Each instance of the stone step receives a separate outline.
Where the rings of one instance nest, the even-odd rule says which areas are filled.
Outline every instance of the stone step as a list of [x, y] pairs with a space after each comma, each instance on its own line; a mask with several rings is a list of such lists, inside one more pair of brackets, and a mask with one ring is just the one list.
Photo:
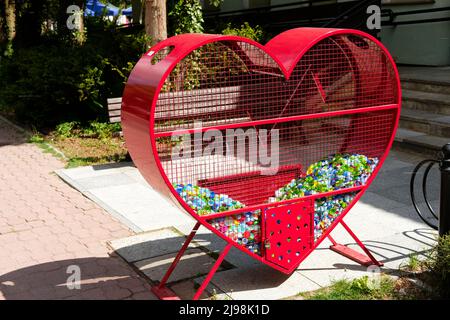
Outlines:
[[399, 72], [403, 89], [434, 93], [450, 94], [450, 67], [434, 67], [412, 66], [399, 66]]
[[404, 89], [406, 90], [402, 90], [402, 108], [416, 110], [445, 115], [450, 115], [450, 93], [448, 94], [428, 92], [424, 92], [412, 90], [408, 90]]
[[401, 79], [401, 85], [402, 89], [407, 90], [413, 90], [417, 91], [433, 93], [450, 94], [450, 83], [441, 82], [437, 81], [433, 81], [413, 79]]
[[400, 117], [400, 128], [412, 130], [424, 133], [430, 135], [450, 138], [450, 116], [447, 115], [435, 114], [428, 112], [416, 110], [406, 109], [402, 109]]
[[435, 155], [439, 151], [440, 151], [443, 145], [450, 142], [450, 138], [439, 137], [408, 129], [398, 128], [394, 141], [394, 147], [399, 149], [412, 151], [426, 154], [431, 155]]

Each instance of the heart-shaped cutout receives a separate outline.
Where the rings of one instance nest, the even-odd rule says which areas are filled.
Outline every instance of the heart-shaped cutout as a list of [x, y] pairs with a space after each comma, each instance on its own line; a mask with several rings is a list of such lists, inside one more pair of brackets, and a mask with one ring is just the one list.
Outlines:
[[398, 123], [401, 97], [397, 70], [389, 53], [376, 39], [358, 30], [300, 28], [287, 31], [277, 36], [264, 46], [243, 37], [200, 34], [189, 34], [172, 37], [158, 44], [142, 57], [133, 70], [126, 85], [122, 103], [122, 124], [127, 147], [137, 167], [149, 183], [159, 192], [172, 200], [210, 230], [242, 251], [280, 271], [290, 273], [311, 253], [358, 200], [376, 176], [391, 146]]

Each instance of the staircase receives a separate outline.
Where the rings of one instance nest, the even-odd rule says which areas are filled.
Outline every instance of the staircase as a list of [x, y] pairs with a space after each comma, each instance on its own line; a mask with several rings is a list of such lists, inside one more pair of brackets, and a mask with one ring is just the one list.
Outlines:
[[450, 142], [450, 67], [405, 67], [399, 67], [402, 87], [402, 109], [399, 126], [394, 143], [394, 146], [404, 149], [408, 149], [430, 154], [440, 150], [444, 144]]

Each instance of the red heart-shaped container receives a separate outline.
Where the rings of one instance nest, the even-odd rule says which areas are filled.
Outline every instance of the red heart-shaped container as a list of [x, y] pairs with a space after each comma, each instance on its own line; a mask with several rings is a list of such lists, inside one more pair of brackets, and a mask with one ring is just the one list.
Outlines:
[[385, 47], [376, 39], [360, 31], [339, 29], [300, 28], [287, 31], [275, 37], [264, 46], [244, 37], [206, 34], [188, 34], [172, 37], [157, 44], [138, 61], [127, 82], [122, 103], [122, 125], [127, 147], [136, 166], [154, 189], [173, 201], [203, 225], [230, 244], [269, 266], [290, 274], [321, 242], [359, 199], [375, 177], [387, 155], [395, 134], [400, 113], [401, 95], [397, 69]]

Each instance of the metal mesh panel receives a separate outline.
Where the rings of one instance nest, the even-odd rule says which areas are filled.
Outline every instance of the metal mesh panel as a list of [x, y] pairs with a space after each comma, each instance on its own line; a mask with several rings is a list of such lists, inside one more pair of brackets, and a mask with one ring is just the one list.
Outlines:
[[[207, 149], [210, 145], [203, 141], [205, 135], [197, 134], [190, 136], [190, 143], [180, 143], [178, 147], [158, 142], [157, 149], [160, 155], [165, 153], [165, 158], [161, 157], [164, 170], [171, 182], [204, 186], [219, 193], [224, 193], [246, 205], [254, 205], [267, 202], [268, 198], [274, 196], [275, 190], [301, 175], [311, 164], [327, 156], [339, 153], [362, 154], [372, 157], [380, 157], [384, 151], [391, 135], [396, 114], [392, 110], [360, 114], [356, 116], [347, 116], [288, 122], [279, 127], [279, 145], [277, 157], [279, 165], [274, 168], [260, 163], [260, 156], [272, 148], [256, 141], [257, 137], [249, 139], [248, 129], [255, 133], [270, 125], [242, 128], [246, 129], [235, 133], [236, 140], [246, 141], [245, 155], [239, 154], [237, 149], [230, 150], [230, 144], [226, 143], [226, 137], [211, 154]], [[173, 160], [173, 154], [177, 151], [187, 157]], [[251, 141], [258, 144], [256, 148], [250, 148]], [[215, 152], [221, 148], [223, 152]]]
[[[270, 56], [255, 46], [242, 42], [215, 42], [199, 48], [187, 56], [175, 67], [166, 81], [158, 98], [154, 115], [156, 146], [162, 166], [168, 178], [173, 184], [192, 185], [200, 186], [219, 194], [224, 194], [247, 206], [267, 203], [276, 190], [293, 179], [301, 177], [310, 164], [333, 154], [362, 154], [369, 157], [382, 157], [392, 133], [397, 110], [389, 106], [397, 102], [396, 81], [394, 71], [383, 51], [374, 43], [367, 39], [352, 35], [340, 35], [323, 40], [308, 51], [297, 64], [288, 80]], [[344, 114], [338, 112], [350, 111]]]

